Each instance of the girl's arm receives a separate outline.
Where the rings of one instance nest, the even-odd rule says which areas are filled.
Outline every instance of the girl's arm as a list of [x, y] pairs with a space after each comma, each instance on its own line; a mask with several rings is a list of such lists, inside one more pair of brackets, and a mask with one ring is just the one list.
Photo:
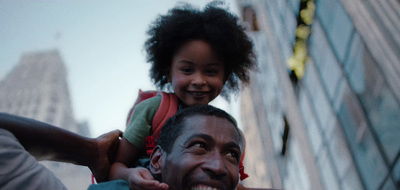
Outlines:
[[0, 128], [10, 131], [19, 141], [24, 148], [38, 160], [48, 160], [66, 162], [86, 166], [90, 168], [97, 180], [99, 182], [107, 180], [110, 165], [115, 154], [119, 142], [119, 138], [122, 134], [122, 132], [117, 130], [107, 133], [97, 138], [87, 138], [55, 126], [35, 120], [4, 113], [0, 113]]
[[121, 179], [128, 181], [129, 181], [129, 177], [131, 169], [130, 168], [134, 167], [134, 165], [138, 158], [139, 153], [140, 155], [140, 150], [126, 139], [125, 137], [122, 137], [115, 159], [115, 161], [111, 166], [109, 178], [110, 180]]
[[140, 150], [123, 137], [120, 143], [115, 161], [112, 165], [110, 171], [109, 179], [112, 180], [118, 179], [122, 179], [128, 182], [130, 189], [168, 189], [168, 185], [164, 183], [160, 183], [160, 182], [154, 179], [150, 172], [145, 168], [138, 167], [133, 169], [133, 167], [137, 160]]

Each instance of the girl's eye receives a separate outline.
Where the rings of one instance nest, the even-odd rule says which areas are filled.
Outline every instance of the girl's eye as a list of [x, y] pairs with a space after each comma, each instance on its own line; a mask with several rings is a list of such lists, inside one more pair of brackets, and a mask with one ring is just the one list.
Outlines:
[[180, 70], [184, 73], [191, 73], [192, 71], [192, 69], [188, 68], [183, 68]]
[[209, 75], [216, 75], [218, 72], [218, 70], [214, 69], [210, 69], [206, 70], [206, 73]]

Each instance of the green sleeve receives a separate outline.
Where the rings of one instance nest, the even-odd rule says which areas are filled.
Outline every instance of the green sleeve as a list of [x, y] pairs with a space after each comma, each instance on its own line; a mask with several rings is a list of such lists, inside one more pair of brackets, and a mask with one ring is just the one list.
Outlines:
[[128, 141], [141, 150], [145, 150], [145, 138], [149, 135], [153, 118], [157, 111], [160, 105], [161, 101], [161, 96], [157, 94], [157, 96], [147, 99], [140, 103], [135, 106], [135, 110], [125, 131], [122, 136], [128, 140]]

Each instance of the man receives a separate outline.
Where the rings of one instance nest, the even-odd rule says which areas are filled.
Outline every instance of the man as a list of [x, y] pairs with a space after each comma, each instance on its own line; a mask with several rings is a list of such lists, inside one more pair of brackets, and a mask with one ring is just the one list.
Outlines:
[[205, 189], [210, 187], [220, 189], [235, 189], [239, 179], [239, 163], [243, 147], [243, 138], [237, 127], [234, 119], [225, 112], [219, 109], [207, 105], [203, 106], [191, 107], [183, 111], [178, 113], [165, 124], [162, 130], [159, 142], [151, 157], [150, 167], [150, 171], [161, 179], [161, 182], [168, 184], [170, 189]]
[[[239, 178], [239, 162], [243, 148], [244, 141], [234, 119], [226, 112], [208, 105], [185, 108], [167, 121], [162, 130], [158, 144], [152, 154], [150, 160], [149, 169], [152, 174], [146, 178], [156, 183], [163, 189], [221, 189], [234, 190], [238, 184]], [[115, 154], [114, 144], [121, 132], [115, 131], [95, 139], [89, 139], [47, 124], [28, 119], [0, 113], [0, 140], [2, 139], [1, 132], [5, 132], [7, 139], [15, 139], [10, 142], [18, 140], [33, 155], [40, 156], [44, 152], [48, 155], [55, 155], [52, 160], [72, 162], [88, 166], [93, 171], [98, 170], [103, 163], [109, 169], [110, 154]], [[63, 189], [63, 186], [59, 187], [59, 183], [54, 176], [47, 175], [49, 179], [43, 179], [46, 175], [40, 175], [41, 179], [37, 178], [32, 174], [21, 178], [17, 175], [11, 178], [16, 188], [4, 185], [4, 181], [11, 179], [7, 172], [13, 171], [1, 169], [0, 176], [0, 189], [6, 188], [11, 189]], [[128, 182], [121, 181], [108, 182], [91, 185], [88, 189], [129, 189]], [[55, 185], [57, 186], [29, 186], [32, 181], [29, 176], [39, 180], [35, 183]], [[0, 166], [7, 166], [8, 159], [0, 156]], [[94, 156], [86, 155], [85, 150], [89, 153], [95, 153]], [[10, 152], [0, 152], [1, 155], [9, 155]], [[103, 160], [104, 161], [91, 164], [94, 160]], [[75, 144], [82, 144], [76, 148]], [[27, 169], [23, 168], [27, 173], [30, 173]], [[99, 175], [103, 179], [105, 175]], [[0, 141], [0, 146], [4, 145]], [[18, 171], [20, 168], [15, 167]]]
[[[136, 168], [139, 173], [143, 171], [142, 176], [148, 180], [135, 183], [154, 183], [153, 189], [204, 189], [211, 188], [232, 190], [236, 188], [239, 180], [239, 163], [243, 147], [243, 138], [237, 127], [234, 119], [227, 113], [217, 108], [207, 105], [200, 105], [186, 108], [180, 111], [174, 116], [167, 121], [163, 127], [156, 147], [151, 155], [149, 167], [151, 174], [146, 173], [144, 169]], [[90, 186], [89, 189], [129, 189], [127, 182], [120, 180]], [[132, 189], [143, 189], [139, 186], [129, 187]]]

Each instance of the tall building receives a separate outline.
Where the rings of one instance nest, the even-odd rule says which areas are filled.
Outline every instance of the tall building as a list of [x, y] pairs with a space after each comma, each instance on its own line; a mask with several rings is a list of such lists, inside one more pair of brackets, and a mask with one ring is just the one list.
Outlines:
[[[84, 123], [78, 124], [74, 118], [67, 81], [67, 71], [58, 50], [50, 50], [48, 51], [42, 51], [27, 53], [22, 56], [19, 62], [13, 69], [0, 83], [0, 112], [4, 112], [30, 118], [54, 125], [85, 136], [90, 136], [88, 125]], [[41, 162], [54, 173], [65, 184], [68, 189], [86, 189], [91, 181], [91, 172], [85, 167], [69, 164], [45, 161], [47, 162]]]
[[73, 115], [70, 99], [69, 91], [66, 79], [67, 72], [65, 67], [57, 50], [38, 52], [24, 54], [21, 58], [19, 63], [13, 69], [1, 82], [0, 89], [0, 111], [31, 118], [65, 128], [65, 129], [76, 132], [77, 130]]
[[[372, 0], [269, 0], [265, 1], [253, 0], [238, 0], [243, 12], [242, 16], [256, 47], [259, 66], [259, 71], [253, 74], [251, 86], [242, 96], [244, 130], [247, 137], [247, 145], [245, 164], [253, 178], [246, 185], [251, 186], [255, 183], [275, 188], [292, 189], [400, 189], [400, 13], [400, 2], [395, 0], [376, 1]], [[247, 157], [252, 161], [246, 162]]]

